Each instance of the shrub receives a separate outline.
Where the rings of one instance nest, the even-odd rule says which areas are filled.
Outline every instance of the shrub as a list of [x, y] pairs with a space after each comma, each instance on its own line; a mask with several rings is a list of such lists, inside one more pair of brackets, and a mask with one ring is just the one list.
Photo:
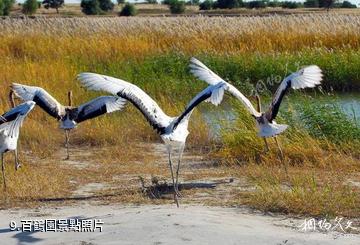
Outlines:
[[118, 5], [126, 3], [125, 2], [125, 0], [117, 0], [117, 3]]
[[97, 0], [99, 1], [99, 5], [100, 9], [106, 12], [113, 10], [114, 6], [114, 3], [110, 0]]
[[128, 3], [126, 3], [124, 7], [122, 9], [119, 14], [121, 16], [135, 16], [137, 13], [137, 9], [136, 9], [134, 4]]
[[100, 4], [98, 0], [82, 0], [81, 3], [82, 12], [87, 15], [96, 15], [101, 13]]
[[64, 5], [64, 0], [44, 0], [42, 3], [46, 9], [52, 8], [56, 9], [56, 12], [59, 13], [58, 9]]
[[200, 1], [198, 0], [190, 0], [186, 2], [186, 5], [194, 5], [192, 6], [200, 5]]
[[301, 7], [301, 4], [297, 2], [290, 1], [286, 1], [282, 3], [282, 8], [286, 8], [293, 9]]
[[265, 2], [264, 1], [260, 1], [256, 0], [257, 1], [252, 1], [248, 2], [248, 8], [252, 9], [255, 8], [265, 8], [266, 6]]
[[304, 7], [307, 8], [317, 8], [319, 7], [319, 3], [318, 0], [306, 0], [304, 3]]
[[360, 139], [360, 128], [356, 125], [354, 121], [350, 119], [344, 114], [339, 106], [334, 103], [332, 104], [326, 104], [311, 103], [302, 105], [302, 111], [300, 115], [301, 120], [305, 125], [311, 135], [318, 138], [325, 138], [337, 143], [345, 142]]
[[356, 5], [351, 3], [352, 2], [346, 1], [344, 1], [341, 5], [340, 7], [343, 8], [357, 8], [357, 6]]
[[184, 13], [186, 8], [185, 3], [184, 1], [172, 0], [169, 5], [170, 11], [173, 14], [179, 14]]
[[22, 12], [27, 15], [31, 15], [35, 13], [38, 8], [38, 2], [35, 0], [26, 0], [23, 5], [23, 7]]
[[333, 8], [333, 6], [335, 2], [335, 0], [318, 0], [319, 4], [320, 9], [321, 8], [325, 8], [329, 10], [332, 6]]
[[157, 0], [146, 0], [147, 3], [152, 4], [157, 4]]
[[3, 0], [0, 0], [0, 16], [3, 15], [4, 15], [4, 8], [5, 4], [4, 4]]
[[216, 6], [217, 8], [224, 9], [230, 9], [240, 7], [243, 5], [241, 0], [218, 0]]
[[282, 5], [282, 3], [277, 1], [272, 1], [268, 2], [267, 6], [270, 7], [281, 7]]
[[10, 11], [15, 1], [16, 0], [0, 0], [0, 15], [9, 15], [10, 13]]
[[213, 1], [211, 0], [206, 0], [200, 4], [199, 7], [200, 10], [209, 10], [213, 8]]

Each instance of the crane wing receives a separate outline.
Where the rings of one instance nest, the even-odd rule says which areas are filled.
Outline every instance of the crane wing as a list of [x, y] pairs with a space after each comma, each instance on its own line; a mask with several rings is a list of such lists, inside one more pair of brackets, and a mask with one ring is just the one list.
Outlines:
[[65, 108], [54, 98], [45, 90], [43, 88], [32, 86], [24, 85], [16, 83], [13, 83], [11, 87], [15, 94], [17, 96], [23, 100], [24, 101], [33, 101], [46, 112], [51, 116], [59, 120], [60, 119], [65, 115]]
[[206, 101], [210, 102], [216, 106], [220, 104], [223, 98], [224, 92], [226, 85], [224, 82], [220, 82], [217, 84], [213, 85], [209, 85], [209, 86], [199, 93], [189, 102], [184, 111], [174, 122], [174, 130], [180, 122], [185, 118], [191, 117], [190, 116], [194, 108], [201, 103], [201, 102]]
[[270, 122], [275, 119], [278, 113], [280, 105], [284, 96], [290, 88], [296, 89], [307, 88], [312, 88], [321, 83], [322, 77], [322, 72], [319, 67], [315, 65], [311, 65], [291, 74], [282, 81], [278, 88], [268, 109], [265, 113], [265, 116], [268, 120]]
[[201, 62], [195, 58], [191, 58], [189, 68], [190, 66], [190, 71], [193, 75], [199, 79], [204, 81], [211, 85], [218, 84], [216, 83], [222, 82], [226, 84], [226, 90], [240, 101], [247, 109], [253, 116], [258, 117], [261, 115], [253, 106], [249, 100], [237, 89], [232, 85], [228, 83], [227, 82], [212, 71]]
[[23, 122], [28, 113], [32, 110], [35, 105], [35, 103], [31, 101], [32, 102], [26, 102], [19, 105], [13, 108], [9, 111], [0, 116], [6, 120], [5, 122], [0, 122], [0, 132], [8, 136], [13, 137], [18, 137], [19, 133], [19, 130], [22, 125]]
[[82, 73], [78, 75], [78, 78], [84, 86], [91, 90], [99, 91], [102, 90], [121, 97], [131, 102], [145, 117], [152, 127], [161, 133], [165, 133], [165, 128], [169, 125], [172, 119], [171, 117], [167, 116], [153, 99], [141, 89], [135, 85], [120, 79], [115, 78], [108, 76], [92, 73]]
[[100, 96], [82, 105], [77, 108], [77, 115], [75, 119], [76, 122], [79, 123], [86, 120], [97, 117], [106, 113], [109, 113], [120, 110], [125, 106], [126, 100], [122, 98], [115, 96]]

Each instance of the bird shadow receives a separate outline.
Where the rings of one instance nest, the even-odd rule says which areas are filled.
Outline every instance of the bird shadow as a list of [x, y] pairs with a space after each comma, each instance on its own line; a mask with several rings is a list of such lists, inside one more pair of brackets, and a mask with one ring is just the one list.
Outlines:
[[77, 201], [88, 200], [104, 198], [108, 197], [112, 197], [117, 196], [121, 194], [122, 193], [118, 192], [116, 193], [105, 194], [97, 195], [77, 196], [69, 197], [63, 197], [45, 198], [40, 198], [36, 199], [36, 201], [43, 202], [54, 202], [73, 201]]
[[[174, 187], [172, 183], [171, 184], [166, 182], [167, 181], [160, 181], [155, 177], [153, 177], [151, 181], [153, 183], [150, 185], [145, 185], [143, 178], [139, 176], [139, 178], [141, 182], [142, 187], [142, 192], [147, 196], [152, 199], [159, 199], [163, 197], [163, 195], [172, 194], [174, 193]], [[179, 183], [178, 186], [178, 190], [180, 191], [194, 189], [215, 189], [217, 186], [221, 184], [225, 184], [233, 182], [233, 178], [228, 180], [224, 180], [215, 182], [189, 182]]]
[[[150, 185], [146, 185], [144, 180], [140, 175], [139, 177], [141, 185], [139, 191], [143, 193], [146, 196], [152, 199], [159, 199], [163, 197], [163, 195], [174, 194], [174, 188], [172, 183], [168, 183], [165, 181], [161, 181], [156, 178], [158, 177], [152, 177]], [[111, 197], [115, 197], [122, 194], [124, 192], [120, 191], [119, 192], [115, 192], [104, 194], [97, 195], [95, 194], [83, 196], [62, 197], [46, 198], [39, 198], [35, 201], [44, 202], [56, 202], [73, 201], [92, 200], [101, 199]], [[234, 179], [230, 178], [231, 179], [225, 180], [206, 182], [184, 182], [178, 184], [178, 189], [179, 191], [195, 189], [215, 189], [218, 185], [232, 183]]]
[[[17, 244], [21, 245], [24, 244], [34, 243], [39, 242], [44, 240], [45, 239], [41, 238], [34, 237], [34, 234], [40, 232], [45, 232], [40, 230], [38, 230], [32, 223], [31, 227], [27, 227], [26, 231], [21, 225], [12, 229], [8, 228], [4, 228], [0, 229], [0, 237], [2, 234], [11, 233], [17, 233], [11, 237], [17, 240]], [[73, 217], [68, 217], [65, 219], [68, 225], [70, 219], [71, 220], [77, 220], [78, 222], [82, 222], [82, 220], [93, 219], [99, 217], [91, 217], [77, 216], [71, 216]]]
[[21, 245], [22, 244], [35, 243], [40, 241], [44, 239], [34, 237], [32, 236], [36, 233], [40, 231], [34, 231], [33, 227], [31, 227], [31, 231], [27, 232], [23, 232], [21, 227], [15, 227], [14, 229], [6, 228], [4, 228], [0, 229], [0, 237], [2, 234], [11, 233], [17, 233], [12, 236], [12, 237], [17, 240], [17, 244]]

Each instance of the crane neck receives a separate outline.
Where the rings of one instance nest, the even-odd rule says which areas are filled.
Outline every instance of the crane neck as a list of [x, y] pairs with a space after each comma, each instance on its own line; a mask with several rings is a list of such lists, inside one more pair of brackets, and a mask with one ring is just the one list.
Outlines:
[[260, 112], [262, 112], [261, 103], [260, 96], [258, 95], [256, 95], [257, 107], [258, 112], [262, 113]]
[[12, 108], [16, 107], [15, 106], [15, 102], [14, 91], [12, 90], [10, 90], [9, 95], [9, 99], [11, 107]]
[[68, 91], [68, 106], [71, 107], [72, 107], [72, 91], [70, 91], [72, 90]]

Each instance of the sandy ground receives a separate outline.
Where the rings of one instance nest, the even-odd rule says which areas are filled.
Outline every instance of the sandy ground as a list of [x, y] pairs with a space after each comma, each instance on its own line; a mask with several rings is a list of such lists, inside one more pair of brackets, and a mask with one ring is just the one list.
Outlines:
[[[294, 244], [351, 244], [356, 245], [360, 244], [360, 235], [346, 235], [338, 233], [302, 232], [299, 227], [304, 220], [298, 219], [291, 219], [280, 216], [273, 217], [251, 212], [245, 209], [197, 206], [182, 206], [178, 208], [172, 205], [166, 205], [154, 206], [150, 205], [138, 206], [107, 206], [91, 204], [85, 202], [75, 206], [55, 208], [22, 209], [4, 210], [0, 211], [0, 244], [83, 244], [204, 244]], [[11, 231], [8, 223], [12, 220], [18, 223], [24, 219], [72, 219], [70, 218], [87, 219], [101, 219], [104, 223], [102, 232], [97, 231], [93, 232], [29, 232]]]

